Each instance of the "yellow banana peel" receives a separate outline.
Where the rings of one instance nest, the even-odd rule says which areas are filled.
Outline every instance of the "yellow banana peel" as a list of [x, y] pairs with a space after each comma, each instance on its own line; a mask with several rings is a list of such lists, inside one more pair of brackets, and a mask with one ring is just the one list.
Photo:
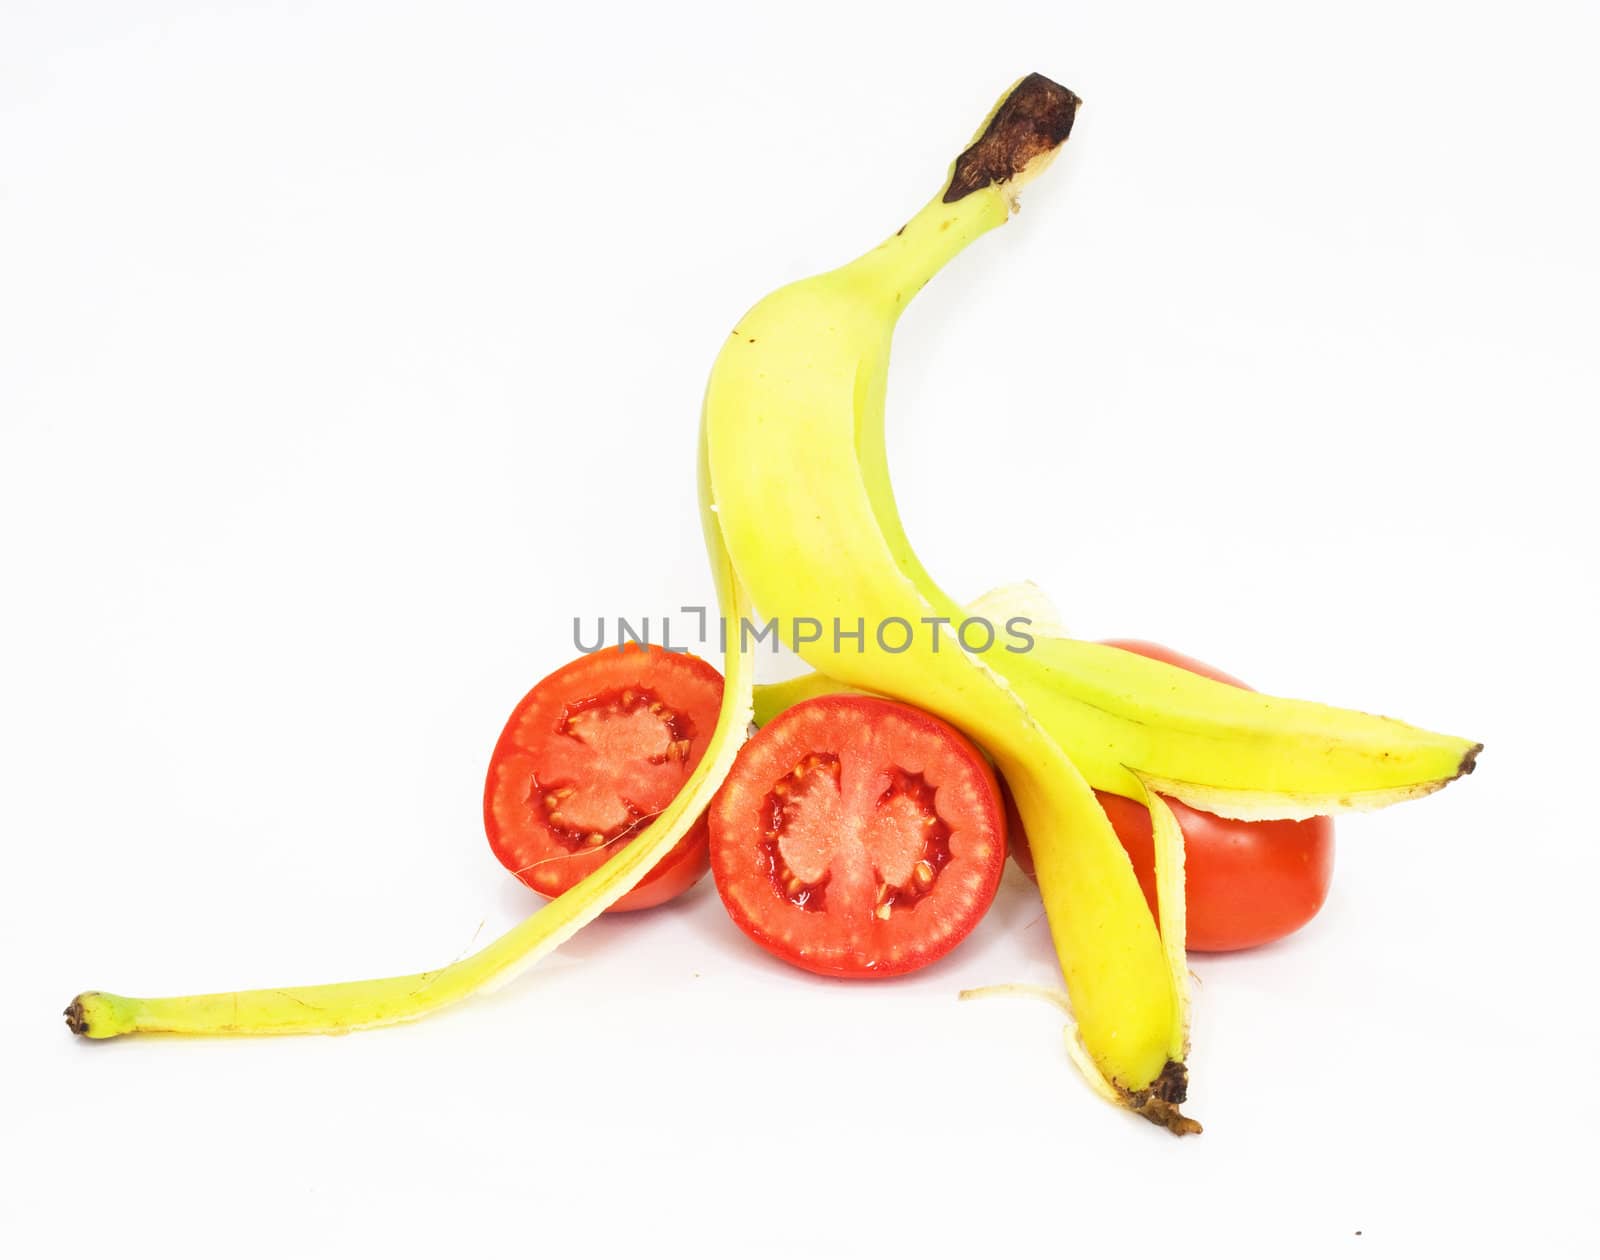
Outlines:
[[[633, 889], [703, 813], [728, 771], [751, 721], [752, 654], [730, 652], [726, 660], [724, 693], [714, 732], [702, 759], [668, 807], [604, 865], [481, 950], [437, 970], [382, 979], [143, 1000], [94, 991], [79, 994], [64, 1012], [71, 1030], [97, 1040], [138, 1032], [201, 1035], [252, 1035], [338, 1033], [414, 1020], [478, 992], [490, 991], [516, 978]], [[731, 617], [748, 616], [750, 607], [723, 549], [713, 519], [705, 512], [706, 536], [720, 601]]]
[[[719, 353], [705, 395], [701, 450], [703, 523], [727, 633], [724, 703], [707, 753], [669, 808], [601, 868], [483, 950], [435, 971], [369, 981], [150, 1000], [86, 992], [66, 1012], [73, 1031], [95, 1038], [138, 1032], [245, 1034], [339, 1032], [413, 1019], [520, 974], [636, 885], [706, 807], [728, 771], [746, 728], [811, 695], [850, 687], [908, 700], [950, 721], [987, 749], [1010, 785], [1029, 834], [1040, 887], [1075, 1023], [1068, 1050], [1099, 1092], [1179, 1134], [1199, 1130], [1180, 1110], [1187, 1089], [1188, 1011], [1182, 836], [1162, 794], [1235, 818], [1295, 817], [1383, 805], [1429, 792], [1470, 770], [1480, 746], [1381, 717], [1242, 691], [1115, 648], [1068, 639], [1035, 589], [996, 594], [965, 611], [939, 588], [909, 545], [889, 478], [882, 425], [892, 334], [903, 308], [948, 260], [1011, 216], [1019, 190], [1047, 166], [1071, 131], [1079, 99], [1041, 75], [1028, 75], [1003, 95], [932, 200], [892, 236], [853, 263], [777, 290], [743, 317]], [[758, 610], [794, 643], [801, 621], [860, 631], [809, 639], [799, 650], [816, 674], [755, 690], [752, 649], [742, 630]], [[1143, 800], [1152, 814], [1161, 933], [1094, 789]], [[970, 650], [956, 628], [966, 618], [1015, 611], [1036, 624], [1032, 651]], [[913, 632], [898, 650], [877, 633], [890, 624]]]
[[[1087, 1064], [1102, 1091], [1176, 1131], [1194, 1131], [1177, 1110], [1186, 1090], [1187, 1008], [1181, 834], [1157, 792], [1238, 817], [1290, 817], [1384, 804], [1431, 791], [1470, 769], [1478, 746], [1381, 718], [1241, 691], [1114, 648], [1043, 634], [1030, 652], [967, 649], [954, 629], [966, 614], [936, 584], [913, 552], [895, 506], [884, 445], [883, 414], [892, 332], [903, 307], [944, 264], [983, 234], [1007, 221], [1020, 188], [1043, 168], [1070, 133], [1078, 102], [1065, 88], [1032, 74], [1009, 90], [951, 169], [945, 187], [895, 234], [849, 265], [779, 289], [742, 317], [716, 362], [707, 395], [704, 426], [717, 519], [734, 566], [759, 610], [819, 673], [759, 692], [759, 717], [838, 684], [890, 695], [926, 708], [963, 729], [990, 752], [1012, 788], [1032, 844], [1041, 889]], [[1164, 941], [1093, 787], [1147, 801], [1153, 817]], [[873, 631], [884, 625], [917, 627], [911, 648], [899, 651]], [[867, 628], [860, 638], [801, 634], [801, 623]]]

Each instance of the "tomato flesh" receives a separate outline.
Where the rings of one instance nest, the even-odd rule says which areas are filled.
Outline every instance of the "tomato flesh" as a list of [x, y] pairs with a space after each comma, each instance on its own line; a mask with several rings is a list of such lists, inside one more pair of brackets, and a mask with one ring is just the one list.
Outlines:
[[[1331, 884], [1334, 844], [1331, 818], [1245, 822], [1226, 819], [1163, 796], [1184, 834], [1188, 949], [1195, 952], [1225, 952], [1255, 947], [1285, 937], [1308, 923], [1322, 907]], [[1106, 792], [1096, 793], [1130, 859], [1152, 913], [1157, 913], [1153, 836], [1149, 811], [1143, 804]], [[1108, 645], [1172, 664], [1217, 681], [1248, 689], [1247, 684], [1209, 665], [1157, 644], [1136, 640], [1106, 640]], [[1005, 795], [1013, 858], [1031, 879], [1034, 875], [1032, 855], [1009, 791]]]
[[[630, 645], [625, 651], [606, 650], [579, 658], [542, 680], [516, 705], [491, 758], [485, 789], [484, 816], [489, 843], [498, 860], [524, 883], [546, 897], [558, 896], [606, 861], [670, 803], [704, 753], [721, 703], [722, 678], [711, 665], [692, 656]], [[706, 824], [703, 816], [633, 890], [609, 908], [618, 911], [648, 908], [672, 899], [693, 885], [708, 869]]]
[[716, 886], [734, 922], [765, 949], [791, 964], [820, 974], [854, 978], [887, 977], [912, 971], [943, 956], [966, 936], [992, 902], [1004, 868], [1005, 826], [996, 780], [979, 752], [949, 724], [908, 706], [872, 697], [830, 694], [797, 704], [774, 719], [744, 746], [709, 812], [711, 864]]

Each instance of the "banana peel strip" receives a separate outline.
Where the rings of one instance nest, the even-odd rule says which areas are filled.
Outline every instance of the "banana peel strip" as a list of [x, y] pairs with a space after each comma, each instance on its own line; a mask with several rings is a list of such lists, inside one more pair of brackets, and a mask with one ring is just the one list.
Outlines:
[[[1149, 789], [1223, 818], [1248, 822], [1274, 820], [1302, 821], [1310, 818], [1352, 812], [1372, 812], [1396, 804], [1430, 795], [1449, 785], [1453, 778], [1441, 778], [1393, 787], [1364, 790], [1323, 792], [1259, 791], [1225, 788], [1139, 773], [1140, 781]], [[1470, 765], [1457, 773], [1471, 773]]]
[[1185, 841], [1180, 827], [1170, 808], [1158, 793], [1146, 785], [1145, 801], [1151, 817], [1159, 929], [1171, 976], [1179, 1014], [1171, 1057], [1182, 1062], [1188, 1057], [1191, 1020], [1191, 996], [1186, 950]]
[[[1143, 802], [1145, 788], [1221, 817], [1240, 821], [1290, 820], [1376, 810], [1429, 795], [1472, 772], [1483, 745], [1422, 730], [1390, 719], [1231, 687], [1108, 645], [1077, 642], [1043, 631], [1036, 634], [1036, 651], [1047, 656], [1084, 649], [1099, 653], [1142, 682], [1144, 694], [1178, 697], [1191, 713], [1179, 707], [1125, 711], [1104, 696], [1090, 701], [1073, 692], [1064, 675], [1032, 672], [1024, 655], [1009, 663], [1008, 686], [1094, 787]], [[757, 724], [763, 724], [783, 709], [812, 696], [859, 689], [817, 672], [756, 689]], [[1178, 777], [1150, 763], [1176, 761], [1191, 772], [1210, 772], [1210, 779]], [[1355, 785], [1379, 775], [1401, 781], [1369, 787]], [[1277, 783], [1249, 782], [1274, 776]], [[1160, 733], [1160, 745], [1147, 737]]]
[[[384, 979], [154, 999], [127, 998], [101, 992], [83, 993], [66, 1010], [72, 1031], [97, 1040], [136, 1032], [200, 1035], [278, 1035], [345, 1032], [414, 1020], [478, 993], [492, 991], [521, 975], [634, 888], [704, 812], [729, 770], [744, 738], [752, 715], [753, 655], [733, 644], [726, 656], [722, 705], [706, 753], [673, 801], [641, 834], [583, 880], [481, 950], [440, 969]], [[715, 530], [707, 529], [707, 540], [721, 605], [734, 618], [749, 614], [749, 602]]]
[[[1182, 830], [1168, 805], [1155, 790], [1147, 790], [1145, 802], [1151, 814], [1158, 917], [1162, 943], [1178, 1012], [1168, 1053], [1171, 1060], [1182, 1064], [1189, 1052], [1192, 1008], [1186, 942], [1185, 848]], [[994, 996], [1032, 996], [1049, 1002], [1065, 1015], [1068, 1022], [1064, 1032], [1066, 1049], [1073, 1064], [1103, 1099], [1126, 1106], [1129, 1096], [1106, 1078], [1081, 1040], [1069, 995], [1065, 991], [1038, 985], [1011, 983], [964, 990], [958, 996], [963, 1000]]]

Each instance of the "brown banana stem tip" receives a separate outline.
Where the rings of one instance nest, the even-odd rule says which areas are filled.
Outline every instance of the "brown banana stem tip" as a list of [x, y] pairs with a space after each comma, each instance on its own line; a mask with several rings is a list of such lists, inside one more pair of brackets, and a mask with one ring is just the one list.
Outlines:
[[1033, 161], [1059, 147], [1069, 136], [1080, 99], [1069, 90], [1036, 72], [1022, 79], [998, 107], [980, 136], [955, 161], [950, 184], [941, 200], [950, 204], [988, 185], [1009, 182]]
[[1154, 1082], [1146, 1089], [1129, 1094], [1127, 1099], [1130, 1109], [1158, 1126], [1166, 1128], [1176, 1136], [1202, 1133], [1202, 1127], [1199, 1122], [1182, 1114], [1180, 1108], [1187, 1095], [1188, 1076], [1186, 1066], [1181, 1062], [1173, 1060], [1168, 1062]]
[[82, 1036], [88, 1034], [89, 1022], [80, 996], [74, 1000], [64, 1012], [67, 1026], [73, 1033]]

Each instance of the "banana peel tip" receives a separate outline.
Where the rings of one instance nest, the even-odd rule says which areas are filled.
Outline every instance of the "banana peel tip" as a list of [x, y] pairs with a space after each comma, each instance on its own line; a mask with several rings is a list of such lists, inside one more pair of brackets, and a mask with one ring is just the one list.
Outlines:
[[1129, 1109], [1149, 1121], [1179, 1137], [1200, 1134], [1203, 1130], [1202, 1125], [1193, 1118], [1183, 1115], [1180, 1108], [1187, 1096], [1188, 1074], [1186, 1064], [1176, 1060], [1169, 1060], [1157, 1078], [1145, 1089], [1128, 1093], [1126, 1100]]
[[87, 994], [81, 994], [73, 1000], [64, 1012], [66, 1025], [73, 1034], [85, 1037], [89, 1036], [90, 1024], [84, 1001]]
[[1003, 98], [971, 145], [955, 160], [942, 201], [948, 205], [992, 184], [1019, 186], [1041, 171], [1069, 136], [1081, 100], [1075, 93], [1037, 72], [1024, 77]]

